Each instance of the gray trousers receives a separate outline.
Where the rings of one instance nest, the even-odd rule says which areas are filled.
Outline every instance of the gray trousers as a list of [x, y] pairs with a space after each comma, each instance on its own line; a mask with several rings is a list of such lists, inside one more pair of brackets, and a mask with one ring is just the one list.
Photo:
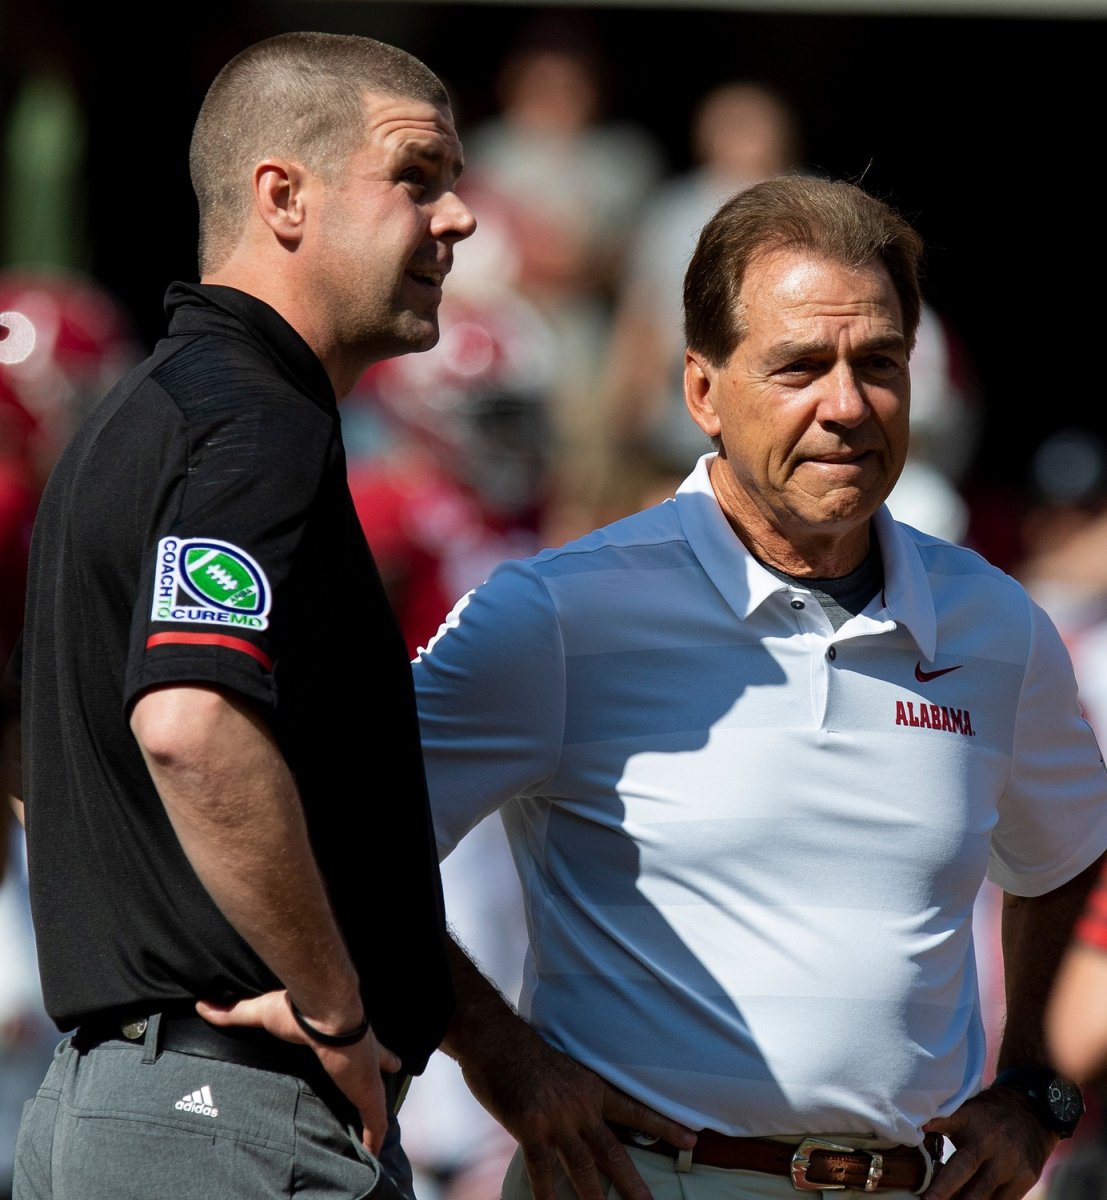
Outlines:
[[178, 1052], [159, 1050], [155, 1044], [108, 1041], [80, 1053], [67, 1038], [61, 1042], [37, 1095], [26, 1104], [17, 1140], [13, 1197], [18, 1200], [216, 1200], [267, 1198], [411, 1200], [410, 1169], [399, 1143], [399, 1130], [394, 1117], [379, 1161], [363, 1148], [357, 1131], [345, 1125], [305, 1082], [292, 1076]]

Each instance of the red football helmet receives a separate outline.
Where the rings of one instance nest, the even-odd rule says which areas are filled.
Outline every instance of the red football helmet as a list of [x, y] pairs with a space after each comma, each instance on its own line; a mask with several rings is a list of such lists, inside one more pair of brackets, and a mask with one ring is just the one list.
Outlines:
[[341, 409], [351, 459], [374, 449], [359, 440], [359, 418], [372, 418], [389, 433], [434, 451], [442, 469], [473, 492], [487, 507], [504, 512], [519, 512], [533, 506], [546, 484], [552, 446], [550, 414], [556, 362], [553, 336], [544, 319], [530, 305], [511, 293], [494, 297], [455, 296], [444, 299], [439, 313], [440, 339], [433, 349], [383, 361], [367, 370], [354, 394], [344, 401]]
[[140, 348], [130, 319], [116, 300], [90, 278], [65, 271], [14, 270], [0, 273], [0, 377], [5, 388], [40, 427], [47, 456], [60, 450], [80, 419], [126, 369], [139, 360]]

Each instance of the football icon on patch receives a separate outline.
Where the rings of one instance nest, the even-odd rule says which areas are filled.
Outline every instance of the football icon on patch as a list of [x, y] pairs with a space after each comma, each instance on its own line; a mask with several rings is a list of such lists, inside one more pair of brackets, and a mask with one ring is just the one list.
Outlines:
[[260, 612], [265, 605], [265, 589], [262, 572], [255, 562], [236, 546], [228, 546], [225, 542], [191, 541], [186, 543], [183, 556], [184, 573], [181, 582], [201, 604], [210, 604], [236, 612]]
[[212, 604], [221, 609], [256, 614], [264, 608], [266, 596], [264, 577], [259, 567], [241, 550], [226, 543], [190, 541], [184, 544], [182, 558], [183, 572], [181, 582], [198, 602]]
[[271, 597], [267, 577], [257, 562], [241, 548], [219, 540], [163, 538], [158, 544], [152, 615], [154, 620], [238, 625], [258, 629], [266, 628]]

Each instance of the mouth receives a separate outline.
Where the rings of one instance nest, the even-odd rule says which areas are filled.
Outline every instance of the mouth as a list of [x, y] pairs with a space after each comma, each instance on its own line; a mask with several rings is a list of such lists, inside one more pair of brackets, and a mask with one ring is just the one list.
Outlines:
[[441, 288], [446, 275], [447, 271], [441, 270], [411, 269], [407, 273], [413, 280], [426, 286]]
[[848, 466], [857, 464], [870, 456], [870, 450], [823, 454], [808, 456], [807, 461], [817, 465], [836, 466]]
[[854, 480], [869, 471], [876, 458], [875, 453], [871, 450], [858, 450], [809, 455], [802, 460], [806, 469], [816, 472], [826, 479]]

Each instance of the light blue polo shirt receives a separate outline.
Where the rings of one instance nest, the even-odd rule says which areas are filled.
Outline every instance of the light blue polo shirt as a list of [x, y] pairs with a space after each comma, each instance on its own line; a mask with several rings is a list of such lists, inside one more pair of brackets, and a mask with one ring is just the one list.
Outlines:
[[925, 1121], [952, 1111], [979, 1088], [986, 1053], [972, 939], [973, 902], [985, 876], [1009, 892], [1033, 897], [1065, 883], [1107, 848], [1107, 777], [1094, 736], [1081, 715], [1069, 658], [1051, 622], [1016, 582], [971, 552], [897, 524], [884, 509], [874, 519], [886, 571], [884, 592], [836, 632], [813, 596], [763, 570], [731, 531], [707, 480], [708, 454], [671, 500], [529, 560], [505, 564], [460, 603], [414, 667], [430, 795], [442, 857], [487, 813], [500, 808], [523, 888], [530, 942], [520, 1009], [551, 1042], [639, 1100], [683, 1123], [734, 1135], [851, 1134], [913, 1145]]

